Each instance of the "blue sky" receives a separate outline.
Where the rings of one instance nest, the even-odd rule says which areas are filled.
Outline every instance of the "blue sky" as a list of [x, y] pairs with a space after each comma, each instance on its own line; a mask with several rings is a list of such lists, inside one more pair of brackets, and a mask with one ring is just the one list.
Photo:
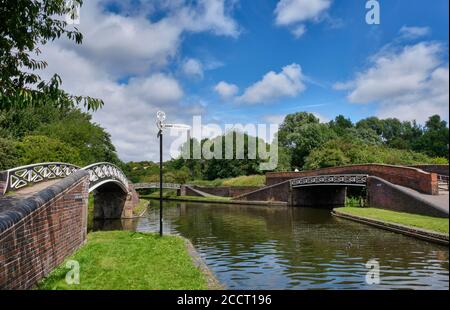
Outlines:
[[415, 119], [423, 123], [429, 115], [437, 113], [448, 121], [448, 0], [379, 0], [381, 21], [379, 25], [366, 24], [366, 1], [308, 0], [201, 0], [195, 1], [93, 0], [86, 1], [80, 12], [80, 29], [85, 35], [83, 46], [76, 46], [63, 39], [45, 47], [44, 55], [49, 61], [48, 74], [61, 73], [66, 90], [105, 99], [105, 108], [94, 114], [94, 119], [109, 131], [122, 159], [127, 160], [156, 159], [157, 153], [152, 145], [156, 143], [153, 115], [159, 109], [165, 110], [170, 121], [190, 123], [193, 115], [202, 115], [204, 122], [225, 123], [253, 123], [280, 122], [286, 114], [301, 111], [313, 112], [325, 122], [341, 113], [355, 121], [368, 116], [395, 117], [405, 120]]

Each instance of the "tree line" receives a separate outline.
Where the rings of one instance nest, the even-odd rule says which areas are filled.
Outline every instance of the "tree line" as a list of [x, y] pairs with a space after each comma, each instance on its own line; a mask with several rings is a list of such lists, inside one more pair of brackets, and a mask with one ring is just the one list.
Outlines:
[[[278, 131], [278, 164], [275, 171], [284, 171], [316, 169], [320, 168], [353, 164], [375, 163], [401, 165], [430, 164], [448, 164], [448, 151], [449, 131], [446, 123], [437, 115], [431, 116], [423, 127], [414, 121], [401, 121], [395, 118], [381, 119], [374, 117], [365, 118], [355, 123], [341, 115], [329, 122], [323, 123], [311, 113], [303, 112], [298, 112], [286, 116]], [[220, 139], [222, 154], [225, 158], [225, 147], [226, 135], [233, 135], [233, 141], [239, 134], [244, 136], [244, 142], [245, 159], [236, 159], [236, 149], [233, 150], [233, 159], [187, 159], [180, 157], [164, 163], [166, 181], [184, 183], [190, 180], [210, 180], [231, 178], [244, 175], [264, 174], [258, 167], [262, 160], [257, 154], [255, 159], [248, 159], [247, 147], [249, 139], [256, 139], [245, 133], [232, 131], [225, 135], [209, 139], [204, 139], [200, 142], [193, 139], [189, 140], [192, 158], [193, 145], [197, 143], [202, 147], [207, 143], [214, 146], [214, 142]], [[136, 181], [155, 182], [159, 181], [159, 168], [157, 164], [149, 162], [137, 163], [133, 162], [127, 164], [129, 177]], [[262, 140], [257, 139], [257, 148], [270, 146]]]

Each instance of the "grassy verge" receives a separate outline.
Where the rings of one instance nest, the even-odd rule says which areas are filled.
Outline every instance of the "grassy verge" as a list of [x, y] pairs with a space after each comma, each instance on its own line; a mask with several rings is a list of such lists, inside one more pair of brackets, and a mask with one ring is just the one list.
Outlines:
[[351, 215], [359, 216], [364, 217], [371, 219], [384, 221], [403, 225], [423, 229], [440, 233], [449, 234], [449, 223], [448, 219], [444, 218], [439, 218], [420, 215], [406, 213], [374, 208], [345, 207], [336, 209], [337, 211]]
[[38, 289], [100, 290], [184, 290], [207, 289], [206, 278], [193, 263], [188, 253], [183, 239], [173, 236], [166, 236], [162, 238], [157, 235], [123, 231], [97, 232], [88, 234], [88, 243], [68, 259], [78, 261], [80, 265], [80, 285], [68, 285], [65, 281], [66, 274], [69, 270], [64, 263], [53, 271], [50, 275], [38, 284]]
[[251, 175], [249, 176], [241, 176], [233, 178], [223, 179], [218, 179], [210, 181], [206, 180], [201, 180], [189, 181], [188, 183], [193, 185], [204, 186], [264, 186], [266, 180], [265, 175]]

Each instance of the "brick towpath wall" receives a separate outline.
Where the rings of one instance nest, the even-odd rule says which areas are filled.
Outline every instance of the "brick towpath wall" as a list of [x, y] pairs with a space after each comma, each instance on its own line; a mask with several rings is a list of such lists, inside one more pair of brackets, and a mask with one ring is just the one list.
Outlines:
[[61, 263], [85, 242], [87, 231], [87, 211], [89, 183], [89, 174], [85, 171], [79, 171], [55, 184], [27, 198], [11, 203], [11, 206], [3, 206], [3, 211], [0, 215], [0, 289], [29, 289]]

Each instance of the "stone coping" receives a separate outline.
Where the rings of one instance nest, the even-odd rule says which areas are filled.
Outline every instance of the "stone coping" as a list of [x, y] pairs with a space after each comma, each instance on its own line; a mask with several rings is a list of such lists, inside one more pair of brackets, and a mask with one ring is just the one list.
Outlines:
[[20, 199], [16, 199], [12, 196], [10, 200], [8, 196], [4, 198], [0, 199], [0, 203], [3, 211], [0, 214], [0, 233], [5, 231], [34, 211], [66, 190], [84, 178], [89, 176], [88, 171], [80, 170], [63, 179], [58, 182], [26, 198]]
[[184, 239], [188, 253], [192, 259], [195, 266], [200, 269], [200, 270], [204, 275], [207, 281], [207, 285], [209, 290], [225, 290], [226, 286], [220, 283], [213, 271], [209, 268], [199, 254], [190, 240], [181, 236], [177, 236]]
[[337, 217], [346, 219], [369, 225], [383, 229], [413, 237], [427, 241], [443, 245], [449, 245], [449, 235], [413, 227], [395, 223], [372, 219], [366, 217], [358, 216], [339, 211], [335, 209], [332, 212], [333, 215]]

